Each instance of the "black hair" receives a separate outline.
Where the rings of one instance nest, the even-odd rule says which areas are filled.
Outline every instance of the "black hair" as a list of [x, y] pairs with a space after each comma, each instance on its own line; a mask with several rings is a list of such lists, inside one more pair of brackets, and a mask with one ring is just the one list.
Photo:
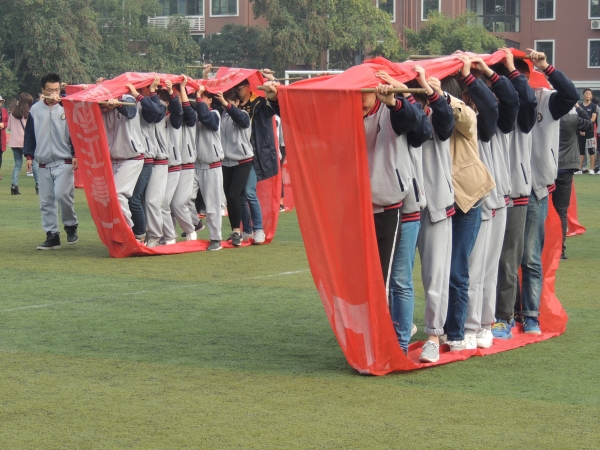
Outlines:
[[592, 92], [591, 88], [585, 88], [584, 90], [583, 88], [582, 95], [585, 94], [586, 91], [590, 91], [590, 94], [591, 92], [593, 96], [593, 90]]
[[41, 88], [45, 88], [47, 83], [60, 83], [61, 81], [60, 77], [58, 74], [54, 73], [48, 73], [41, 78]]
[[228, 101], [230, 102], [234, 102], [240, 100], [237, 90], [235, 88], [231, 88], [223, 93], [223, 97]]
[[531, 70], [529, 66], [525, 60], [521, 59], [515, 59], [514, 62], [515, 67], [521, 74], [530, 73]]
[[503, 63], [497, 63], [492, 65], [491, 64], [490, 68], [499, 75], [502, 76], [508, 77], [510, 75], [509, 71]]
[[245, 79], [243, 80], [235, 86], [234, 85], [234, 89], [236, 89], [240, 87], [245, 86], [250, 84], [248, 80], [249, 79]]
[[459, 85], [455, 78], [451, 76], [448, 76], [440, 80], [441, 84], [442, 90], [446, 92], [457, 99], [461, 99], [462, 93]]
[[600, 103], [600, 99], [599, 98], [594, 96], [591, 101], [593, 103], [597, 105]]

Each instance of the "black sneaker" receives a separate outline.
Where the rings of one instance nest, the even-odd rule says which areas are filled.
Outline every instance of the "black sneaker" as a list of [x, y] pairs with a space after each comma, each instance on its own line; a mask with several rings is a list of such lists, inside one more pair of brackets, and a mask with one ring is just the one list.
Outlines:
[[78, 241], [77, 229], [77, 225], [73, 225], [75, 226], [65, 226], [64, 229], [67, 235], [67, 244], [70, 245], [75, 245]]
[[47, 238], [45, 242], [37, 246], [38, 251], [39, 250], [48, 250], [59, 249], [61, 248], [60, 237], [58, 231], [57, 233], [47, 232]]
[[562, 252], [560, 258], [560, 260], [567, 260], [568, 258], [566, 254], [564, 253], [566, 252]]
[[238, 247], [241, 245], [242, 241], [242, 237], [240, 233], [238, 232], [233, 232], [230, 237], [231, 241], [232, 241], [232, 245]]
[[211, 240], [207, 250], [212, 251], [216, 251], [221, 249], [222, 248], [221, 243], [221, 241], [217, 240]]

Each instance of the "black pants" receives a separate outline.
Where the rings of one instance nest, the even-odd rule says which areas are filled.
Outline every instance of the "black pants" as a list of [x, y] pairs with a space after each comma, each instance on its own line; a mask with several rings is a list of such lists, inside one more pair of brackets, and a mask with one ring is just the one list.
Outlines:
[[[284, 163], [285, 162], [286, 154], [285, 146], [281, 146], [280, 149], [281, 156], [280, 165], [282, 171]], [[283, 200], [284, 196], [284, 179], [282, 175], [281, 180], [282, 186], [281, 197]]]
[[223, 166], [223, 186], [227, 201], [228, 218], [232, 229], [236, 228], [240, 228], [241, 220], [241, 208], [240, 197], [245, 187], [253, 162], [254, 161], [249, 161], [249, 162], [229, 167]]
[[401, 222], [401, 213], [399, 208], [374, 214], [374, 221], [380, 260], [385, 285], [387, 286], [388, 277], [391, 267], [391, 260], [394, 253], [395, 247], [398, 243], [400, 239], [401, 231], [400, 220]]
[[567, 214], [570, 202], [573, 180], [573, 174], [572, 170], [567, 172], [559, 173], [557, 179], [555, 180], [556, 188], [552, 195], [552, 202], [560, 218], [562, 227], [562, 250], [565, 251], [565, 244], [567, 228]]

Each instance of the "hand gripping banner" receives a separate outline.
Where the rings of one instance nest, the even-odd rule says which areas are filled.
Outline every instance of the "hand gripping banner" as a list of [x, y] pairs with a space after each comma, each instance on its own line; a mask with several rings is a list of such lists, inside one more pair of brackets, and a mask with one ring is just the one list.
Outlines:
[[[78, 183], [84, 188], [92, 217], [96, 226], [101, 240], [108, 249], [111, 257], [121, 257], [183, 253], [207, 250], [209, 242], [200, 240], [182, 242], [172, 245], [149, 248], [139, 243], [123, 218], [117, 197], [104, 124], [98, 102], [117, 97], [129, 92], [124, 84], [130, 83], [139, 88], [150, 84], [155, 74], [129, 72], [84, 90], [73, 88], [73, 93], [62, 100], [65, 109], [71, 137], [79, 165]], [[262, 181], [258, 183], [257, 190], [263, 216], [263, 226], [266, 236], [266, 243], [270, 243], [275, 235], [279, 210], [279, 204], [281, 192], [281, 175], [279, 170], [278, 175]], [[188, 80], [188, 87], [196, 90], [201, 83], [211, 92], [225, 91], [247, 78], [253, 91], [258, 93], [255, 88], [258, 84], [262, 84], [262, 76], [257, 70], [237, 69], [220, 70], [224, 72], [223, 77], [210, 80]], [[169, 79], [175, 84], [182, 82], [182, 76], [163, 74], [157, 74], [163, 83]], [[223, 241], [223, 247], [232, 247], [231, 243]]]
[[[373, 218], [360, 88], [376, 86], [380, 80], [373, 75], [379, 70], [385, 70], [400, 81], [406, 82], [414, 77], [414, 62], [394, 64], [382, 58], [376, 58], [339, 75], [306, 80], [278, 89], [288, 159], [299, 223], [312, 275], [331, 326], [348, 363], [362, 374], [383, 375], [390, 372], [412, 370], [433, 365], [418, 363], [421, 341], [410, 345], [408, 358], [400, 349], [391, 321], [378, 254]], [[546, 225], [546, 243], [543, 254], [544, 279], [541, 302], [542, 335], [524, 335], [521, 330], [513, 329], [514, 338], [501, 343], [495, 342], [491, 349], [445, 353], [442, 346], [439, 364], [495, 353], [551, 338], [565, 331], [567, 316], [554, 293], [554, 276], [558, 267], [561, 248], [561, 230], [558, 216], [551, 205]], [[419, 61], [429, 76], [440, 78], [456, 73], [461, 63], [452, 56], [435, 60]], [[497, 52], [491, 55], [482, 55], [488, 64], [502, 61], [503, 53]], [[543, 86], [547, 80], [534, 76], [534, 82]]]

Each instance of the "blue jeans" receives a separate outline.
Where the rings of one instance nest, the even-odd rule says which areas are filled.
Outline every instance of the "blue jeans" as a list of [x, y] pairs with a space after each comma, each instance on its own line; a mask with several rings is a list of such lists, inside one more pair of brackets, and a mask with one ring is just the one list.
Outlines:
[[408, 344], [410, 340], [413, 320], [414, 306], [414, 297], [413, 272], [417, 239], [421, 225], [420, 221], [401, 223], [401, 231], [400, 240], [397, 244], [393, 257], [389, 288], [389, 301], [392, 320], [400, 346], [406, 354], [408, 350]]
[[[22, 148], [12, 148], [15, 163], [12, 175], [12, 185], [18, 186], [21, 171], [23, 163], [23, 157], [24, 157]], [[32, 164], [32, 169], [36, 185], [37, 187], [39, 183], [38, 176], [38, 172], [39, 164], [34, 160]]]
[[244, 189], [243, 194], [240, 198], [242, 216], [243, 230], [246, 233], [251, 233], [257, 230], [263, 229], [262, 217], [262, 213], [260, 204], [256, 194], [257, 178], [253, 163]]
[[539, 317], [539, 306], [543, 279], [541, 257], [544, 244], [545, 228], [545, 222], [548, 212], [548, 196], [540, 200], [532, 193], [529, 198], [529, 202], [527, 209], [525, 228], [523, 257], [521, 262], [522, 276], [522, 286], [520, 298], [515, 306], [516, 312], [526, 316], [535, 317]]
[[144, 194], [149, 180], [153, 170], [153, 164], [144, 164], [136, 184], [132, 195], [128, 201], [131, 214], [131, 218], [134, 224], [132, 228], [134, 235], [139, 236], [145, 235], [146, 231], [146, 223], [143, 205], [144, 205]]
[[466, 319], [468, 303], [469, 273], [468, 260], [475, 244], [481, 223], [481, 207], [474, 207], [464, 214], [458, 207], [452, 219], [452, 249], [449, 288], [449, 301], [445, 329], [449, 341], [459, 341], [464, 339], [464, 327]]

